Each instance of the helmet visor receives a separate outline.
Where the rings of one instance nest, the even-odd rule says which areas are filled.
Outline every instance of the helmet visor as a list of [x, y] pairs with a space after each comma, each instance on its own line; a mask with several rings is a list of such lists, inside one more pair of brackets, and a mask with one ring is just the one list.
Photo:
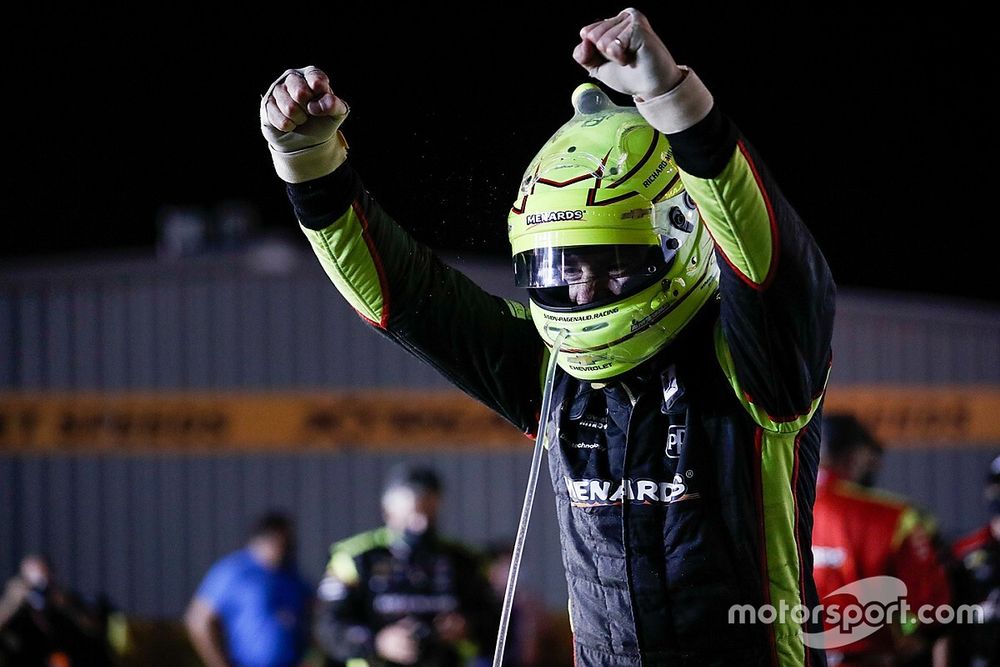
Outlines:
[[669, 265], [660, 246], [640, 245], [608, 245], [604, 246], [580, 246], [541, 248], [520, 253], [514, 257], [515, 285], [527, 288], [533, 300], [551, 309], [570, 311], [603, 306], [639, 292], [665, 275]]
[[541, 288], [570, 286], [598, 281], [609, 284], [614, 290], [635, 279], [643, 279], [659, 274], [667, 266], [661, 246], [641, 245], [603, 245], [538, 248], [514, 255], [515, 286], [526, 288]]

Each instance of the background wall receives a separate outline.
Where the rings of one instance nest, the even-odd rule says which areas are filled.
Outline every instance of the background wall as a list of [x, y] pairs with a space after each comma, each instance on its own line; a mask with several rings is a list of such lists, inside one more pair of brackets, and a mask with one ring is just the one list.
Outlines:
[[[311, 578], [319, 578], [328, 543], [377, 524], [380, 482], [389, 466], [400, 459], [420, 460], [441, 469], [448, 488], [442, 530], [477, 544], [513, 536], [530, 458], [530, 441], [507, 452], [479, 449], [473, 440], [459, 449], [400, 454], [359, 448], [334, 451], [217, 454], [203, 453], [0, 453], [0, 577], [13, 572], [21, 555], [34, 549], [49, 552], [68, 583], [86, 592], [104, 591], [127, 612], [150, 616], [179, 615], [208, 565], [220, 555], [241, 545], [247, 524], [261, 510], [286, 507], [300, 522], [299, 561]], [[447, 389], [435, 373], [369, 330], [339, 298], [311, 256], [279, 245], [268, 250], [161, 263], [141, 258], [6, 266], [0, 273], [0, 391], [41, 391], [377, 389]], [[990, 305], [867, 293], [843, 293], [839, 301], [832, 385], [871, 384], [997, 386], [1000, 382], [1000, 309]], [[1000, 441], [991, 446], [916, 442], [888, 450], [881, 485], [909, 496], [937, 514], [947, 537], [972, 529], [984, 519], [979, 494], [987, 462], [1000, 450]], [[522, 586], [535, 588], [553, 608], [564, 607], [566, 595], [548, 477], [543, 475], [528, 545]], [[505, 265], [456, 260], [467, 273], [496, 293], [516, 296]]]

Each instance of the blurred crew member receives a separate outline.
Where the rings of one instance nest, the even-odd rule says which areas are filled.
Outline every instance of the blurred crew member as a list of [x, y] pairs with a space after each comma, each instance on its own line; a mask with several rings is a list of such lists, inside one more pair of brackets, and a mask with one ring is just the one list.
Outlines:
[[[941, 628], [919, 626], [915, 614], [922, 605], [947, 605], [950, 597], [947, 575], [928, 535], [919, 512], [903, 499], [871, 490], [859, 483], [871, 469], [871, 452], [879, 443], [853, 416], [829, 415], [824, 418], [820, 466], [814, 510], [813, 546], [815, 580], [821, 605], [850, 604], [834, 593], [840, 588], [871, 577], [888, 576], [901, 580], [906, 587], [906, 601], [913, 614], [900, 622], [888, 623], [874, 634], [842, 647], [831, 647], [827, 654], [831, 665], [899, 665], [926, 651]], [[827, 614], [827, 630], [836, 627]]]
[[960, 566], [960, 575], [956, 595], [956, 604], [977, 604], [983, 607], [982, 623], [957, 625], [953, 650], [954, 665], [977, 667], [1000, 665], [1000, 455], [992, 461], [987, 479], [985, 493], [990, 519], [988, 524], [956, 542], [952, 551]]
[[296, 570], [293, 558], [294, 533], [291, 519], [282, 514], [272, 513], [261, 517], [253, 529], [246, 547], [221, 559], [207, 573], [188, 608], [185, 619], [190, 638], [203, 661], [210, 667], [236, 666], [241, 667], [288, 667], [299, 664], [307, 648], [311, 594], [309, 586]]
[[492, 653], [499, 612], [483, 570], [482, 559], [463, 546], [439, 537], [435, 527], [441, 499], [441, 481], [430, 469], [403, 467], [394, 471], [382, 495], [385, 526], [334, 544], [325, 577], [319, 587], [320, 610], [316, 627], [316, 638], [333, 664], [378, 666], [407, 665], [450, 667], [474, 664]]
[[73, 593], [55, 582], [49, 562], [42, 555], [32, 554], [22, 558], [18, 574], [8, 581], [0, 599], [0, 665], [10, 664], [20, 667], [72, 667], [78, 665], [93, 667], [111, 664], [103, 637], [103, 624], [98, 614]]
[[867, 488], [872, 488], [876, 486], [884, 455], [884, 447], [852, 416], [833, 414], [824, 419], [823, 434], [824, 441], [853, 443], [849, 455], [845, 456], [839, 467], [844, 479]]

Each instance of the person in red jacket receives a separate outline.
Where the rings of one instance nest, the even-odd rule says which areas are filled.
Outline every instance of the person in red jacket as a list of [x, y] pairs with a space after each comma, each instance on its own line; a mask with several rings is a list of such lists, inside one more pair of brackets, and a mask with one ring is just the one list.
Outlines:
[[851, 637], [841, 633], [828, 645], [827, 656], [831, 665], [897, 665], [926, 650], [938, 631], [932, 625], [920, 625], [917, 612], [925, 605], [937, 607], [950, 603], [950, 593], [946, 571], [934, 548], [918, 510], [903, 499], [867, 488], [858, 482], [858, 471], [865, 469], [867, 455], [878, 442], [853, 416], [831, 415], [824, 418], [820, 467], [814, 511], [813, 548], [815, 581], [820, 601], [824, 606], [827, 636], [839, 626], [831, 612], [838, 605], [864, 603], [863, 591], [888, 591], [884, 578], [856, 584], [873, 577], [893, 577], [902, 583], [889, 583], [904, 597], [909, 614], [897, 614], [870, 634], [845, 645], [839, 645]]

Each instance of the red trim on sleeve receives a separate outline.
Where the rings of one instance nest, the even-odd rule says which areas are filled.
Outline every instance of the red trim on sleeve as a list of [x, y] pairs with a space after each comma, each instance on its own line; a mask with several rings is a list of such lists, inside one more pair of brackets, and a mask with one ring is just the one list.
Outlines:
[[[811, 402], [815, 400], [815, 396], [810, 403], [810, 406], [803, 412], [789, 416], [773, 416], [768, 411], [764, 411], [769, 420], [775, 423], [783, 423], [794, 422], [807, 414], [812, 407]], [[745, 391], [743, 391], [743, 397], [750, 405], [757, 405], [751, 395]], [[820, 389], [820, 394], [823, 392]]]
[[370, 318], [365, 315], [360, 311], [354, 308], [355, 313], [365, 322], [370, 325], [378, 327], [380, 323]]
[[368, 228], [368, 220], [358, 199], [352, 201], [352, 208], [361, 223], [362, 237], [369, 250], [378, 275], [380, 290], [383, 302], [382, 307], [382, 315], [380, 321], [376, 322], [362, 315], [363, 318], [384, 331], [387, 327], [390, 311], [391, 299], [383, 263]]
[[780, 248], [779, 233], [771, 200], [763, 184], [757, 166], [741, 138], [736, 144], [751, 170], [758, 188], [765, 202], [771, 233], [772, 255], [768, 273], [765, 278], [756, 289], [763, 290], [769, 286], [774, 277], [780, 254]]
[[524, 431], [524, 435], [531, 440], [535, 441], [539, 435], [541, 423], [541, 417], [540, 408], [535, 411], [535, 428]]
[[[812, 396], [810, 400], [810, 405], [803, 412], [789, 416], [774, 416], [765, 410], [765, 413], [769, 420], [775, 423], [785, 423], [795, 421], [808, 414], [812, 407], [812, 403], [816, 401], [824, 392], [827, 386], [824, 383]], [[744, 399], [751, 405], [756, 405], [756, 403], [751, 395], [744, 390], [742, 393]], [[832, 351], [827, 366], [828, 373], [832, 365]]]

